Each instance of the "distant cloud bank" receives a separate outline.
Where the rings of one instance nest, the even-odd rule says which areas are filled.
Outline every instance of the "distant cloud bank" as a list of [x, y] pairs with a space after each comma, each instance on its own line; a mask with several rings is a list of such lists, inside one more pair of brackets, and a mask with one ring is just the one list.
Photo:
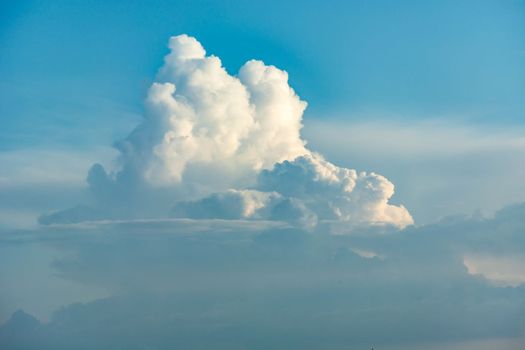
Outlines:
[[[389, 350], [412, 349], [497, 349], [523, 350], [525, 329], [523, 260], [525, 223], [525, 204], [507, 207], [490, 219], [478, 217], [454, 217], [432, 225], [408, 228], [385, 235], [363, 227], [349, 235], [331, 235], [320, 225], [303, 229], [281, 222], [258, 220], [221, 220], [208, 218], [210, 213], [229, 218], [255, 215], [265, 201], [270, 207], [286, 204], [274, 193], [265, 197], [249, 191], [230, 191], [209, 196], [192, 205], [185, 203], [180, 209], [197, 219], [111, 221], [70, 225], [42, 226], [33, 231], [23, 231], [1, 236], [4, 252], [40, 244], [52, 247], [62, 254], [52, 262], [53, 274], [82, 286], [106, 290], [109, 297], [58, 307], [47, 322], [39, 322], [23, 312], [16, 312], [0, 329], [0, 349], [170, 349], [174, 348], [209, 349], [367, 349], [373, 347]], [[41, 296], [43, 291], [36, 289], [34, 294]]]

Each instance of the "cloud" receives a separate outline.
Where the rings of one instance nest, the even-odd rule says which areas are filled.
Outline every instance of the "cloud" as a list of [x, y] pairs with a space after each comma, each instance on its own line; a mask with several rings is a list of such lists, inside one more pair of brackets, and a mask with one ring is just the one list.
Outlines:
[[176, 217], [239, 219], [277, 219], [308, 226], [316, 225], [317, 220], [335, 220], [364, 225], [390, 225], [401, 228], [414, 223], [406, 208], [388, 203], [394, 192], [394, 185], [384, 177], [373, 173], [367, 174], [344, 168], [339, 168], [305, 147], [306, 142], [301, 138], [302, 118], [306, 105], [288, 84], [288, 76], [286, 72], [257, 60], [247, 61], [236, 76], [231, 75], [222, 67], [220, 58], [207, 54], [197, 39], [184, 35], [171, 37], [169, 43], [170, 52], [148, 92], [144, 119], [128, 137], [116, 143], [120, 167], [109, 172], [99, 164], [92, 166], [87, 179], [94, 202], [66, 211], [42, 216], [40, 223], [61, 223], [93, 219], [109, 219], [167, 217], [171, 211]]
[[90, 199], [86, 195], [86, 173], [93, 162], [97, 160], [109, 165], [116, 152], [108, 147], [97, 147], [89, 150], [61, 150], [54, 148], [11, 150], [0, 151], [0, 227], [21, 228], [33, 227], [37, 225], [37, 217], [44, 212], [55, 211], [75, 203], [87, 201]]
[[355, 223], [382, 224], [391, 224], [402, 227], [412, 224], [412, 218], [407, 210], [402, 206], [395, 206], [388, 203], [394, 192], [394, 185], [382, 176], [374, 173], [367, 174], [363, 172], [358, 174], [355, 170], [340, 168], [323, 159], [321, 155], [315, 154], [299, 157], [291, 161], [287, 161], [275, 165], [273, 169], [262, 171], [258, 177], [257, 188], [263, 190], [273, 190], [291, 198], [298, 198], [322, 219], [329, 219]]
[[384, 175], [396, 185], [395, 201], [405, 204], [418, 224], [427, 224], [456, 213], [471, 213], [479, 208], [484, 213], [490, 215], [509, 203], [521, 202], [525, 196], [525, 184], [522, 180], [525, 176], [525, 129], [517, 125], [496, 125], [488, 123], [473, 123], [458, 116], [440, 116], [436, 118], [423, 120], [415, 116], [402, 117], [393, 115], [359, 113], [355, 112], [344, 117], [334, 118], [309, 118], [302, 132], [309, 145], [340, 166], [349, 166], [376, 171]]
[[380, 224], [392, 224], [399, 227], [404, 227], [413, 223], [410, 213], [402, 206], [395, 206], [388, 203], [394, 191], [394, 185], [382, 176], [375, 174], [358, 173], [354, 170], [340, 168], [326, 161], [320, 155], [314, 153], [298, 157], [293, 160], [275, 164], [271, 170], [262, 170], [257, 177], [256, 183], [251, 190], [230, 190], [226, 192], [218, 193], [193, 201], [183, 201], [176, 204], [172, 212], [177, 217], [202, 218], [221, 218], [230, 219], [253, 218], [288, 221], [302, 223], [303, 226], [315, 226], [318, 220], [335, 220], [367, 225]]
[[[516, 257], [525, 250], [523, 235], [525, 225], [524, 204], [503, 209], [492, 218], [474, 217], [452, 217], [431, 225], [407, 228], [387, 235], [369, 234], [368, 229], [357, 228], [352, 235], [330, 235], [321, 224], [307, 230], [274, 221], [257, 220], [179, 219], [94, 222], [74, 225], [43, 226], [34, 231], [17, 232], [1, 236], [4, 242], [18, 242], [9, 247], [18, 249], [34, 247], [37, 243], [61, 252], [52, 263], [54, 275], [72, 283], [108, 291], [109, 297], [58, 307], [48, 322], [25, 336], [24, 340], [40, 349], [91, 348], [143, 348], [166, 349], [174, 346], [199, 349], [261, 348], [288, 349], [292, 348], [315, 349], [325, 346], [335, 349], [377, 347], [384, 349], [447, 348], [468, 349], [474, 344], [487, 348], [492, 344], [510, 344], [508, 349], [519, 349], [524, 342], [525, 323], [523, 302], [525, 286], [496, 283], [467, 269], [464, 264], [464, 256]], [[210, 203], [198, 207], [214, 206], [216, 201], [225, 201], [238, 210], [220, 216], [256, 215], [261, 208], [245, 213], [243, 201], [263, 202], [281, 199], [260, 197], [257, 192], [228, 192], [210, 198]], [[496, 264], [490, 268], [492, 274], [505, 275], [506, 266]], [[206, 216], [199, 211], [194, 216]]]
[[295, 198], [287, 198], [276, 192], [264, 192], [253, 190], [231, 190], [221, 193], [215, 193], [209, 196], [193, 201], [182, 201], [177, 203], [171, 212], [174, 217], [201, 219], [228, 219], [232, 220], [245, 219], [258, 219], [283, 221], [295, 224], [305, 228], [311, 228], [317, 224], [317, 215], [307, 208], [303, 201]]
[[208, 219], [218, 218], [231, 219], [241, 219], [262, 216], [261, 209], [266, 208], [273, 202], [280, 200], [281, 196], [277, 193], [273, 192], [262, 192], [250, 190], [230, 190], [223, 193], [215, 193], [209, 196], [195, 201], [181, 202], [177, 203], [173, 210], [174, 216], [201, 219], [201, 218]]
[[509, 256], [465, 255], [463, 262], [469, 273], [473, 275], [478, 275], [482, 276], [493, 283], [500, 286], [510, 286], [515, 287], [525, 285], [525, 272], [522, 270], [525, 265], [525, 256]]
[[289, 159], [308, 153], [300, 136], [302, 114], [306, 106], [289, 86], [287, 74], [272, 66], [267, 66], [259, 61], [249, 61], [240, 70], [238, 77], [229, 75], [223, 67], [218, 57], [205, 55], [205, 51], [196, 39], [183, 35], [170, 38], [169, 46], [171, 51], [149, 91], [146, 101], [146, 119], [127, 139], [117, 144], [123, 159], [124, 171], [132, 171], [154, 187], [169, 184], [190, 183], [192, 179], [184, 178], [186, 172], [192, 172], [191, 167], [198, 166], [201, 173], [205, 170], [228, 174], [223, 186], [237, 186], [244, 176], [256, 173], [259, 169], [272, 167], [274, 163]]

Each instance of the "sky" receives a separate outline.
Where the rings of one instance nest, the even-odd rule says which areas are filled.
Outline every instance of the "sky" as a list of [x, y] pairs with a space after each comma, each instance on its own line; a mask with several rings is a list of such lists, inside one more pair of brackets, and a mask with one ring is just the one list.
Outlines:
[[21, 1], [0, 3], [0, 325], [0, 343], [7, 348], [106, 348], [161, 349], [178, 347], [198, 349], [317, 349], [522, 349], [525, 340], [525, 230], [525, 1], [345, 1], [324, 4], [313, 1], [158, 1]]
[[[59, 159], [67, 158], [112, 159], [110, 145], [127, 134], [141, 119], [144, 97], [167, 50], [166, 41], [170, 36], [185, 33], [197, 37], [210, 53], [220, 57], [226, 69], [233, 74], [249, 59], [260, 59], [288, 72], [291, 85], [308, 105], [304, 115], [303, 134], [312, 147], [352, 168], [375, 171], [397, 180], [396, 199], [410, 206], [418, 222], [428, 223], [442, 217], [479, 210], [490, 214], [506, 204], [520, 201], [525, 191], [518, 183], [523, 174], [523, 124], [525, 80], [525, 21], [522, 1], [411, 1], [385, 2], [351, 1], [324, 5], [314, 2], [196, 2], [158, 1], [148, 4], [133, 2], [18, 1], [3, 4], [0, 39], [3, 50], [0, 58], [2, 121], [0, 136], [1, 156], [15, 162], [28, 157], [41, 158], [34, 150], [56, 154]], [[376, 142], [389, 144], [388, 152], [375, 150], [366, 137], [356, 138], [352, 130], [377, 127], [377, 123], [386, 130], [370, 133]], [[0, 178], [28, 178], [42, 166], [29, 170], [18, 163], [3, 168]], [[326, 143], [333, 129], [339, 131], [343, 127], [349, 131], [337, 137], [338, 148]], [[406, 148], [420, 151], [423, 156], [407, 158]], [[78, 178], [84, 177], [85, 168], [66, 172]], [[60, 177], [64, 172], [45, 169], [48, 177]], [[61, 205], [40, 206], [36, 211], [57, 210]], [[461, 185], [461, 194], [449, 186], [450, 181]], [[431, 177], [435, 185], [429, 188], [421, 179]], [[18, 225], [23, 220], [20, 215], [8, 219]], [[324, 133], [316, 132], [319, 121]], [[429, 150], [426, 141], [432, 140]]]

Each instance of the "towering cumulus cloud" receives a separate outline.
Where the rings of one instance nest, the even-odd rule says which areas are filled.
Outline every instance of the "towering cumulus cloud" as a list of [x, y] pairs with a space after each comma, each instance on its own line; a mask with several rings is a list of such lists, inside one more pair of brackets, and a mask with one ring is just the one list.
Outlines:
[[185, 35], [170, 38], [169, 45], [170, 51], [147, 95], [145, 119], [127, 138], [115, 144], [120, 153], [118, 170], [108, 172], [100, 165], [93, 165], [87, 180], [95, 199], [90, 207], [80, 207], [42, 217], [44, 223], [106, 218], [132, 218], [167, 215], [194, 218], [251, 219], [283, 220], [313, 227], [319, 220], [334, 220], [360, 224], [385, 224], [401, 227], [412, 224], [412, 219], [405, 207], [388, 204], [395, 187], [385, 178], [374, 173], [366, 174], [335, 166], [306, 148], [300, 134], [302, 116], [306, 106], [289, 86], [287, 73], [260, 61], [252, 60], [243, 65], [236, 76], [229, 75], [218, 57], [206, 55], [205, 50], [196, 39]]

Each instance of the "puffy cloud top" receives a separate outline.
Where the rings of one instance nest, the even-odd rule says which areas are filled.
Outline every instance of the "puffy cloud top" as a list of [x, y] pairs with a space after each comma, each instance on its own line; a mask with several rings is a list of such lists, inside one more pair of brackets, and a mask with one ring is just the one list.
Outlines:
[[170, 38], [171, 53], [166, 56], [164, 65], [158, 75], [158, 81], [151, 86], [146, 102], [147, 110], [146, 119], [128, 138], [118, 145], [123, 154], [125, 164], [134, 164], [134, 169], [149, 183], [155, 186], [181, 183], [188, 168], [195, 167], [211, 170], [228, 169], [229, 186], [235, 186], [241, 177], [252, 176], [261, 169], [271, 168], [274, 163], [294, 158], [308, 153], [300, 136], [302, 114], [306, 106], [289, 86], [287, 73], [274, 67], [265, 65], [259, 61], [249, 61], [241, 69], [238, 77], [230, 76], [222, 66], [219, 57], [205, 55], [205, 51], [197, 40], [185, 35]]
[[[134, 202], [146, 207], [164, 195], [176, 216], [236, 219], [240, 218], [281, 220], [311, 225], [320, 220], [334, 220], [362, 224], [385, 224], [403, 227], [412, 223], [411, 214], [403, 207], [387, 203], [395, 191], [393, 184], [383, 177], [374, 173], [366, 174], [335, 166], [305, 147], [306, 142], [301, 138], [302, 116], [307, 104], [301, 100], [289, 85], [287, 72], [253, 59], [244, 64], [236, 77], [227, 73], [217, 56], [207, 56], [203, 47], [196, 39], [185, 35], [171, 37], [169, 43], [170, 53], [165, 57], [165, 61], [148, 93], [144, 120], [127, 138], [115, 145], [121, 153], [119, 170], [109, 174], [98, 164], [93, 167], [88, 180], [96, 201], [97, 212], [112, 211], [105, 217], [141, 216], [141, 210], [124, 210]], [[168, 208], [161, 208], [162, 215], [168, 212]]]
[[258, 177], [258, 187], [262, 190], [274, 190], [286, 196], [301, 199], [315, 212], [322, 218], [354, 222], [352, 223], [390, 224], [403, 227], [412, 223], [412, 219], [405, 207], [392, 205], [387, 202], [394, 193], [394, 185], [383, 176], [373, 173], [368, 174], [364, 172], [358, 174], [355, 170], [337, 167], [324, 159], [319, 155], [314, 153], [309, 155], [299, 157], [294, 160], [276, 164], [272, 170], [263, 170]]

